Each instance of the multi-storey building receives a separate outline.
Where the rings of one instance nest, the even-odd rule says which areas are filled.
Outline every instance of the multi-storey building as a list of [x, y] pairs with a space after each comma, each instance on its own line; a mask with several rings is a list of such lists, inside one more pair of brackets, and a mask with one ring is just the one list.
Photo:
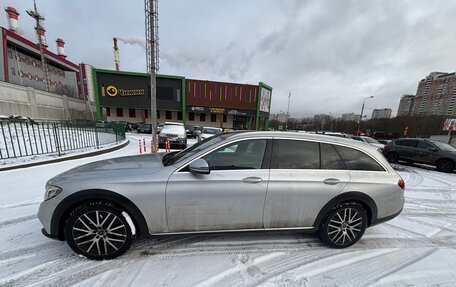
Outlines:
[[406, 94], [402, 96], [400, 101], [397, 113], [397, 116], [409, 116], [412, 110], [415, 98], [415, 95], [410, 95]]
[[456, 73], [451, 73], [431, 72], [426, 78], [421, 80], [418, 85], [417, 92], [411, 112], [412, 115], [435, 115], [456, 116], [456, 111], [455, 107], [456, 101]]
[[356, 114], [352, 112], [353, 113], [348, 113], [342, 114], [342, 120], [345, 121], [359, 121], [360, 117], [360, 115], [358, 114]]
[[372, 119], [387, 119], [391, 118], [392, 110], [388, 108], [383, 108], [385, 109], [374, 109], [372, 113]]

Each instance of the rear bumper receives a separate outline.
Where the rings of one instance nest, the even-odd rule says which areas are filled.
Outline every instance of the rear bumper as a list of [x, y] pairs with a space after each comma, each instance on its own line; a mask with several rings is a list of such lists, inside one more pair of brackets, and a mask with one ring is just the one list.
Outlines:
[[372, 219], [370, 227], [371, 226], [372, 226], [388, 221], [393, 219], [399, 215], [402, 211], [403, 209], [400, 210], [400, 211], [396, 213], [385, 217], [375, 219]]

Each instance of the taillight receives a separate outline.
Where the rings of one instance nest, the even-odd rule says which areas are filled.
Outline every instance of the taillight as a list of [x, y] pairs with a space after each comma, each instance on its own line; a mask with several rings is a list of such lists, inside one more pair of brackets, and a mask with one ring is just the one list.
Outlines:
[[405, 183], [403, 179], [401, 178], [398, 182], [398, 186], [403, 190], [405, 190]]

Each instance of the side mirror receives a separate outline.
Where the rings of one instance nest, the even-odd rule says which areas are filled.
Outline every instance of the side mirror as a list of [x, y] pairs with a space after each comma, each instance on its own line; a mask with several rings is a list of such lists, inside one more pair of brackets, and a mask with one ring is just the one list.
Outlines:
[[427, 150], [429, 150], [433, 152], [435, 152], [439, 150], [433, 147], [432, 147]]
[[203, 174], [210, 174], [210, 169], [209, 165], [206, 160], [200, 158], [192, 162], [189, 166], [190, 171], [194, 173]]

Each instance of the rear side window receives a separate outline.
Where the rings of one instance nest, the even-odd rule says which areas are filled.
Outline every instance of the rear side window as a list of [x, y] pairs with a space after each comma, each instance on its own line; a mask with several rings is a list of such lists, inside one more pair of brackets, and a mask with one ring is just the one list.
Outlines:
[[278, 169], [320, 169], [320, 159], [319, 144], [315, 142], [310, 142], [298, 140], [275, 140], [274, 143], [275, 154], [277, 155], [276, 161], [276, 165]]
[[423, 141], [419, 141], [418, 146], [416, 147], [423, 149], [429, 149], [436, 148], [433, 145], [427, 142]]
[[345, 162], [351, 170], [379, 171], [384, 171], [383, 167], [379, 165], [376, 161], [366, 154], [360, 151], [351, 148], [339, 146], [334, 146]]
[[320, 144], [321, 154], [321, 169], [339, 170], [343, 170], [348, 169], [344, 161], [339, 155], [333, 146], [329, 144]]
[[403, 140], [401, 144], [402, 146], [413, 147], [417, 147], [417, 143], [419, 143], [415, 140]]

